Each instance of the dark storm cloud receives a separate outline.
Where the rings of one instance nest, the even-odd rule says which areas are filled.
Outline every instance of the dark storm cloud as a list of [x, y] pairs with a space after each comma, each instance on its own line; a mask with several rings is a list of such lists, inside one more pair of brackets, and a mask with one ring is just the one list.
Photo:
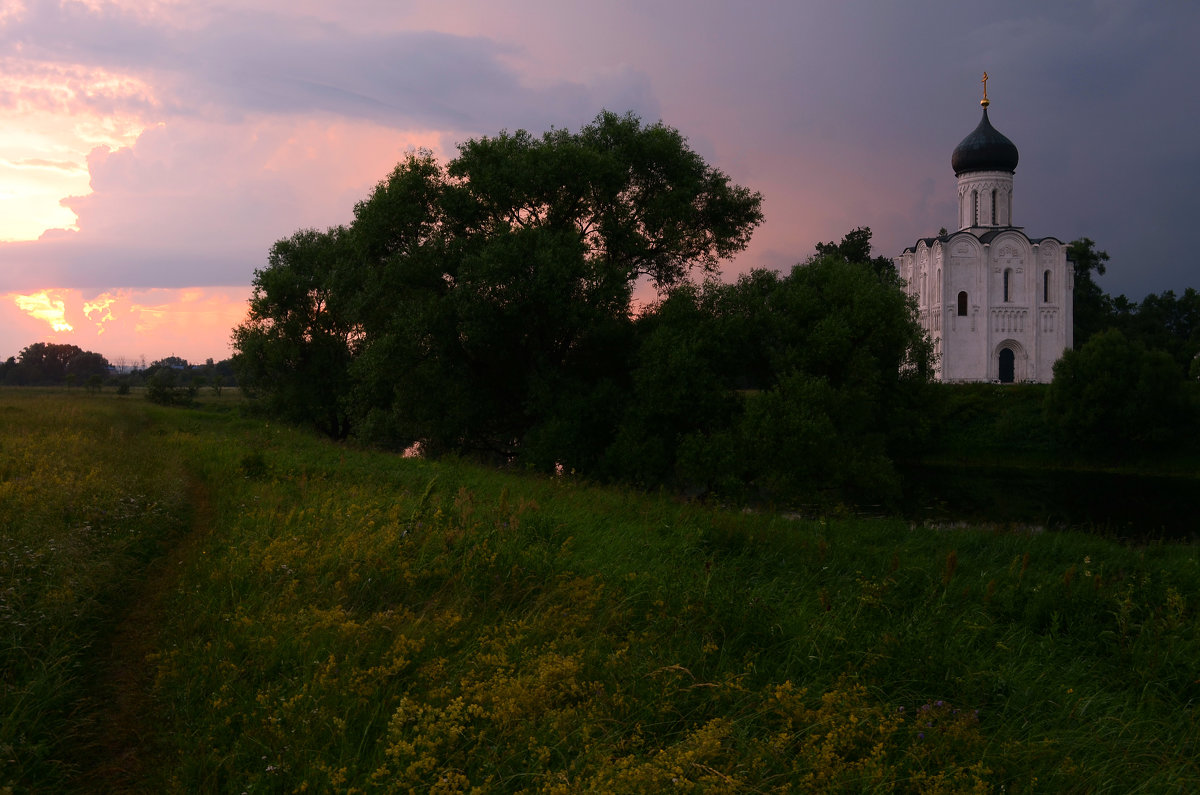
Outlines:
[[[223, 9], [196, 27], [172, 25], [115, 8], [92, 10], [80, 4], [41, 3], [0, 31], [0, 52], [50, 64], [71, 63], [138, 75], [166, 90], [162, 110], [171, 115], [203, 115], [235, 120], [242, 114], [300, 115], [322, 113], [403, 127], [469, 130], [526, 126], [534, 129], [568, 119], [574, 124], [591, 117], [604, 99], [588, 86], [561, 81], [539, 89], [527, 86], [505, 59], [516, 55], [513, 48], [483, 37], [467, 37], [431, 31], [353, 33], [337, 25], [287, 15]], [[655, 113], [643, 76], [630, 74], [629, 84], [606, 87], [615, 98], [640, 103], [634, 110]], [[102, 112], [113, 111], [111, 97], [78, 96], [80, 105]]]

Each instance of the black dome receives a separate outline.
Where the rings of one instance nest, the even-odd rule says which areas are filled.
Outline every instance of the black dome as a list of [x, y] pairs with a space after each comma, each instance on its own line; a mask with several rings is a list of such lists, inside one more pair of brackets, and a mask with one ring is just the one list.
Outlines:
[[969, 172], [990, 171], [1001, 171], [1014, 172], [1018, 162], [1018, 151], [1014, 144], [991, 126], [985, 106], [980, 124], [954, 150], [952, 156], [952, 166], [956, 176]]

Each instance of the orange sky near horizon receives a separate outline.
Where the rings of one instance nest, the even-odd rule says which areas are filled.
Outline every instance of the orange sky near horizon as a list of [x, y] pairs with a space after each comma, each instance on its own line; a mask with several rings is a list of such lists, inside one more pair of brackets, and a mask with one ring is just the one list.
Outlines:
[[[171, 124], [154, 119], [158, 103], [152, 87], [134, 77], [80, 66], [60, 66], [0, 71], [0, 93], [37, 97], [35, 101], [20, 101], [0, 111], [0, 244], [25, 242], [37, 246], [46, 234], [93, 232], [73, 208], [93, 196], [94, 165], [119, 154], [136, 154], [146, 132], [171, 134]], [[254, 268], [263, 266], [273, 237], [263, 237], [260, 253], [245, 264], [245, 285], [128, 288], [120, 286], [86, 290], [48, 280], [22, 290], [0, 292], [0, 362], [36, 342], [70, 343], [105, 356], [111, 363], [152, 361], [172, 355], [196, 362], [229, 358], [232, 329], [245, 319]], [[441, 132], [400, 132], [371, 123], [327, 118], [265, 122], [221, 130], [233, 139], [222, 150], [255, 149], [249, 169], [292, 185], [289, 198], [296, 206], [296, 220], [278, 228], [276, 238], [321, 219], [349, 220], [354, 200], [363, 198], [405, 149], [422, 147], [440, 151], [444, 146]], [[124, 112], [100, 113], [81, 99], [135, 100], [146, 110], [143, 117]], [[116, 186], [98, 197], [103, 203], [122, 198]], [[175, 152], [152, 150], [146, 157], [160, 159]], [[94, 225], [102, 230], [113, 221], [100, 215]], [[308, 182], [316, 187], [309, 196], [297, 189]], [[219, 163], [209, 170], [219, 175], [228, 163]], [[228, 230], [215, 227], [211, 233], [218, 239]]]
[[[0, 296], [0, 323], [28, 341], [20, 347], [37, 342], [69, 344], [104, 355], [112, 364], [148, 363], [174, 354], [194, 363], [225, 360], [233, 354], [230, 344], [231, 330], [245, 319], [250, 291], [248, 287], [199, 287], [187, 288], [118, 289], [89, 296], [76, 289], [52, 289]], [[20, 349], [0, 352], [0, 359], [19, 355]]]
[[[106, 96], [126, 100], [138, 97], [149, 107], [156, 105], [151, 87], [133, 77], [93, 68], [65, 64], [49, 68], [9, 68], [0, 73], [0, 91], [39, 98], [6, 108], [0, 133], [0, 242], [36, 241], [50, 229], [77, 230], [77, 216], [63, 201], [92, 193], [88, 156], [98, 149], [118, 151], [132, 146], [152, 121], [121, 112], [99, 113], [82, 111], [79, 100]], [[103, 355], [112, 362], [150, 361], [174, 354], [195, 362], [231, 356], [228, 340], [233, 327], [245, 317], [249, 287], [118, 289], [88, 295], [67, 286], [47, 285], [41, 289], [0, 294], [0, 323], [13, 350], [0, 350], [0, 359], [19, 355], [20, 349], [35, 342], [69, 343]]]

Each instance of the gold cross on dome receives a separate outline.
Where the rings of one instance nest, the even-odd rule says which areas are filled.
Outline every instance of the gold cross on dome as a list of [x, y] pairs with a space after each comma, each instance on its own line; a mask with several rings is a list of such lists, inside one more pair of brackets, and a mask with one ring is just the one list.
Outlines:
[[981, 101], [981, 105], [986, 109], [990, 103], [987, 96], [987, 80], [990, 78], [985, 70], [982, 77], [983, 89], [983, 98]]

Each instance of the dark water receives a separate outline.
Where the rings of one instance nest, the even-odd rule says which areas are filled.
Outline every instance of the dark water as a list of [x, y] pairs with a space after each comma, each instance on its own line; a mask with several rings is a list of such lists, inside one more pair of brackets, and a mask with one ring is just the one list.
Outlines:
[[1061, 529], [1078, 529], [1134, 540], [1166, 539], [1179, 540], [1200, 540], [1200, 479], [1091, 472], [1027, 470], [1008, 468], [941, 465], [910, 465], [904, 470], [905, 488], [904, 512], [909, 518], [931, 522], [981, 522]]

